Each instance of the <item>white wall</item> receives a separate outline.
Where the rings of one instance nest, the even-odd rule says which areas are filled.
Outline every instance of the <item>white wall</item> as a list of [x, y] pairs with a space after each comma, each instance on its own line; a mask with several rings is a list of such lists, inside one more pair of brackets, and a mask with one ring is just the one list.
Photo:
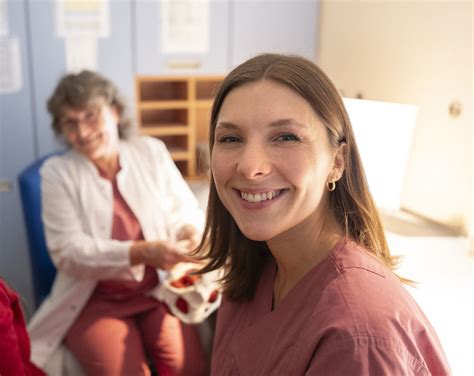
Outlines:
[[[474, 209], [472, 181], [473, 158], [472, 153], [473, 138], [472, 131], [472, 69], [473, 65], [472, 46], [472, 1], [351, 1], [323, 1], [321, 5], [319, 58], [318, 63], [332, 78], [343, 94], [350, 97], [362, 92], [364, 98], [392, 102], [415, 104], [419, 107], [418, 119], [404, 183], [402, 198], [402, 207], [466, 233], [474, 233], [472, 214]], [[456, 118], [451, 117], [448, 110], [450, 103], [456, 100], [463, 105], [462, 114]], [[375, 142], [390, 143], [388, 139], [380, 139]]]

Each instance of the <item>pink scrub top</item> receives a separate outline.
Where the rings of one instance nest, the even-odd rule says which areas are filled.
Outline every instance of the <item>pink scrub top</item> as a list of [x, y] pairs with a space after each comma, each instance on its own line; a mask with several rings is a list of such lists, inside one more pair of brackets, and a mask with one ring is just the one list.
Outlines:
[[[145, 271], [144, 278], [140, 281], [120, 279], [112, 279], [98, 282], [93, 295], [96, 299], [99, 295], [108, 300], [128, 300], [134, 296], [141, 295], [158, 284], [158, 276], [156, 270], [150, 266], [146, 266]], [[144, 240], [140, 224], [121, 194], [118, 188], [116, 179], [111, 180], [113, 191], [113, 219], [111, 239], [118, 240]], [[104, 173], [99, 170], [102, 177], [106, 178]]]
[[251, 301], [240, 303], [224, 300], [219, 310], [212, 362], [212, 375], [329, 375], [333, 376], [362, 375], [449, 375], [451, 372], [441, 345], [434, 330], [419, 306], [394, 274], [355, 243], [346, 239], [341, 239], [328, 257], [306, 274], [272, 311], [273, 285], [277, 266], [272, 258], [268, 259], [254, 297]]

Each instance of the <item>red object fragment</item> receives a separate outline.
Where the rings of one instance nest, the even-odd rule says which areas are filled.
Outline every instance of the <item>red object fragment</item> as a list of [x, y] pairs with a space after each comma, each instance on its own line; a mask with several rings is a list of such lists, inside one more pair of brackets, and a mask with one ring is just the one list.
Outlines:
[[208, 298], [209, 303], [212, 303], [216, 301], [218, 296], [218, 290], [214, 290], [210, 295], [209, 300]]
[[182, 297], [178, 298], [176, 302], [176, 306], [179, 310], [185, 314], [187, 314], [189, 310], [188, 305], [188, 304]]
[[176, 288], [182, 288], [186, 287], [182, 282], [180, 278], [179, 280], [175, 280], [170, 282], [170, 285]]
[[170, 285], [176, 288], [183, 288], [191, 286], [202, 277], [198, 276], [200, 275], [192, 275], [187, 272], [187, 273], [177, 280], [172, 281], [171, 280]]

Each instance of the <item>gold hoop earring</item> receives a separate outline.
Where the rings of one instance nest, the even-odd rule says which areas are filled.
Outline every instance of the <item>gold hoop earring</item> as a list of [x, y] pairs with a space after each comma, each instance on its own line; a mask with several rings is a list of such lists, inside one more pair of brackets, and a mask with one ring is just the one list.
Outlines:
[[335, 190], [336, 186], [336, 185], [335, 181], [330, 181], [332, 182], [327, 182], [327, 187], [328, 191], [332, 192], [333, 191]]

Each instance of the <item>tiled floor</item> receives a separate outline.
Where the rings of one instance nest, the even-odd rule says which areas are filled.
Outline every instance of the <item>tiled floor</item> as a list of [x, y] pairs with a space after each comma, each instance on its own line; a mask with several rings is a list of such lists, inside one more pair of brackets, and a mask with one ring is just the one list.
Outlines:
[[[451, 366], [454, 376], [470, 376], [474, 374], [474, 257], [470, 257], [467, 238], [455, 236], [450, 230], [434, 224], [426, 222], [407, 213], [392, 213], [382, 215], [387, 231], [387, 239], [393, 254], [402, 255], [403, 260], [397, 273], [418, 282], [416, 287], [407, 287], [422, 308], [437, 332]], [[207, 183], [200, 181], [191, 181], [190, 185], [199, 201], [202, 208], [206, 206], [208, 191]]]

